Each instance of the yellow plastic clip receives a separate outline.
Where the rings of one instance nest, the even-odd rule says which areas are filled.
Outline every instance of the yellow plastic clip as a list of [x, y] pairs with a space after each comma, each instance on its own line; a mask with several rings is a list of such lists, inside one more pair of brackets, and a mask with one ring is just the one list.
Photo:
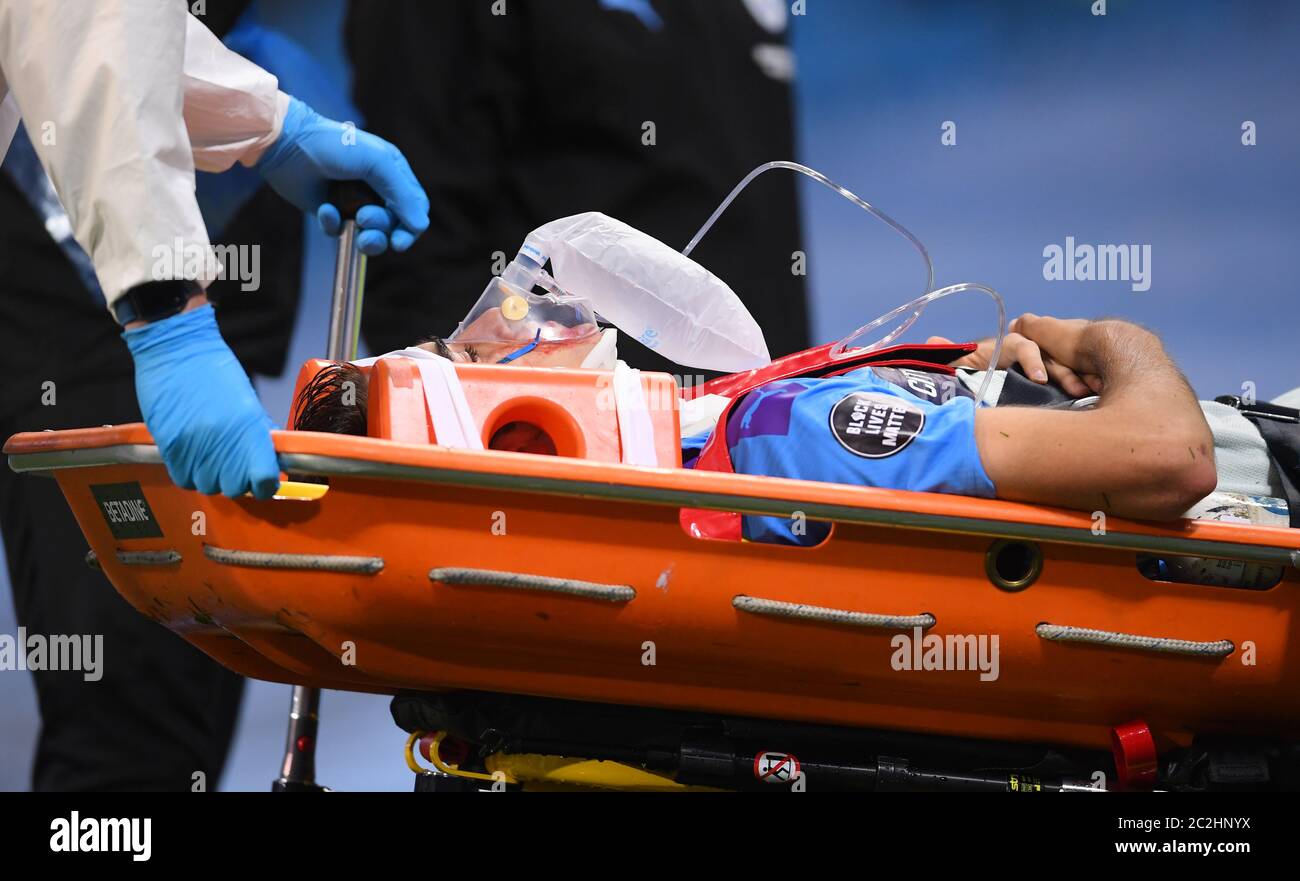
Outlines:
[[[511, 776], [500, 771], [490, 774], [462, 770], [455, 766], [443, 762], [439, 755], [439, 747], [446, 735], [445, 730], [436, 733], [429, 749], [429, 756], [432, 763], [437, 770], [450, 776], [492, 782], [503, 781], [511, 785], [517, 782]], [[406, 741], [404, 753], [407, 765], [416, 774], [425, 773], [429, 770], [419, 764], [414, 755], [415, 744], [428, 732], [416, 731], [411, 734]]]
[[329, 491], [329, 486], [325, 484], [310, 483], [291, 481], [282, 481], [276, 491], [273, 498], [279, 500], [286, 499], [290, 500], [313, 501], [320, 499]]

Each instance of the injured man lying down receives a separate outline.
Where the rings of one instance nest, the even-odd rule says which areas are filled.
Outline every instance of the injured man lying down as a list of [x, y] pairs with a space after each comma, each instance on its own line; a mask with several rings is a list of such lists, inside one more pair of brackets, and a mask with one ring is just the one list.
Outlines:
[[[773, 369], [807, 353], [786, 357], [757, 372], [757, 381], [733, 384], [731, 396], [709, 395], [682, 403], [683, 459], [687, 467], [857, 485], [1015, 500], [1148, 520], [1211, 516], [1279, 525], [1296, 525], [1294, 469], [1295, 433], [1265, 441], [1271, 426], [1225, 403], [1200, 402], [1154, 332], [1124, 321], [1071, 319], [1025, 314], [1011, 323], [984, 402], [975, 399], [994, 347], [989, 339], [964, 354], [937, 336], [916, 350], [942, 351], [951, 363], [927, 366], [915, 350], [900, 359], [841, 371]], [[536, 335], [524, 346], [489, 327], [512, 309], [509, 302], [468, 317], [449, 339], [431, 338], [395, 356], [535, 367], [614, 368], [616, 331], [580, 322], [555, 322], [561, 332]], [[294, 429], [366, 435], [366, 375], [352, 363], [327, 365], [299, 395]], [[765, 542], [814, 545], [825, 536], [825, 525], [796, 535], [788, 518], [746, 516], [743, 538]], [[1293, 407], [1300, 401], [1298, 388], [1275, 402]], [[530, 452], [529, 437], [520, 437], [511, 449]]]
[[[682, 394], [682, 456], [685, 467], [852, 485], [1007, 499], [1155, 521], [1202, 516], [1300, 527], [1300, 428], [1281, 407], [1200, 402], [1154, 333], [1122, 320], [1063, 319], [1026, 314], [1012, 322], [999, 353], [993, 340], [961, 345], [934, 336], [924, 345], [850, 347], [847, 340], [770, 361], [761, 331], [733, 290], [701, 265], [640, 231], [595, 211], [555, 220], [534, 230], [451, 335], [383, 356], [418, 358], [427, 393], [459, 386], [453, 362], [613, 370], [613, 391], [640, 389], [616, 354], [616, 329], [600, 330], [597, 315], [680, 364], [733, 373]], [[358, 363], [326, 366], [295, 401], [295, 429], [366, 435], [366, 377]], [[811, 545], [824, 539], [830, 526], [768, 516], [745, 516], [738, 536], [760, 542]], [[490, 448], [547, 453], [538, 430], [516, 425], [513, 436], [492, 438]], [[980, 285], [959, 285], [929, 293], [858, 331], [942, 296]], [[458, 416], [446, 429], [463, 441], [477, 433]], [[625, 453], [637, 446], [633, 418], [626, 427]], [[1294, 407], [1300, 388], [1278, 403]], [[909, 321], [877, 346], [903, 333]]]

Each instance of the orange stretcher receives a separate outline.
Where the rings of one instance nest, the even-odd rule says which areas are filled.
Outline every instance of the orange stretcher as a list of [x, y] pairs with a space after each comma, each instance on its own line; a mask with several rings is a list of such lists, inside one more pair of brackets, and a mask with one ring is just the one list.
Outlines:
[[[849, 789], [913, 788], [1042, 791], [1095, 788], [1087, 773], [1109, 749], [1115, 760], [1102, 771], [1125, 785], [1205, 788], [1300, 781], [1300, 530], [1208, 521], [1153, 525], [1008, 502], [682, 469], [677, 388], [666, 374], [641, 373], [656, 467], [626, 465], [609, 373], [460, 364], [455, 367], [486, 450], [440, 447], [413, 361], [381, 360], [368, 370], [368, 438], [282, 430], [272, 434], [286, 480], [275, 499], [208, 497], [173, 485], [143, 424], [14, 435], [3, 447], [13, 470], [55, 477], [91, 546], [88, 558], [136, 608], [239, 674], [295, 685], [280, 791], [313, 790], [317, 687], [392, 694], [418, 789], [445, 785], [650, 789], [763, 787], [775, 783]], [[339, 183], [330, 198], [343, 212], [327, 354], [341, 361], [355, 356], [366, 264], [354, 247], [356, 208], [378, 198]], [[811, 548], [711, 539], [702, 511], [796, 516], [833, 523], [828, 539]], [[1250, 589], [1150, 579], [1143, 558], [1251, 568]], [[497, 432], [521, 422], [545, 434], [554, 456], [492, 449]], [[308, 361], [299, 373], [299, 390], [325, 362]], [[1035, 745], [1079, 751], [1063, 761]], [[1220, 735], [1236, 738], [1221, 749], [1199, 745]], [[771, 742], [798, 744], [804, 760]]]
[[[660, 468], [619, 464], [616, 427], [597, 401], [608, 374], [479, 365], [456, 367], [488, 443], [502, 422], [525, 419], [556, 437], [557, 456], [437, 447], [412, 361], [385, 360], [370, 371], [370, 438], [277, 430], [273, 439], [289, 481], [309, 475], [328, 484], [289, 483], [274, 501], [212, 497], [174, 487], [143, 424], [15, 435], [4, 448], [15, 471], [54, 475], [88, 539], [92, 559], [132, 605], [236, 672], [271, 681], [368, 692], [466, 690], [1108, 750], [1115, 726], [1141, 717], [1161, 751], [1190, 744], [1194, 736], [1231, 733], [1296, 740], [1300, 726], [1300, 533], [1285, 528], [1202, 521], [1157, 525], [1110, 519], [1103, 531], [1089, 514], [1008, 502], [681, 469], [675, 394], [654, 415]], [[697, 509], [805, 517], [834, 523], [829, 539], [814, 548], [695, 538], [683, 525], [682, 512]], [[1235, 560], [1276, 571], [1276, 582], [1259, 590], [1152, 581], [1136, 565], [1141, 554]], [[915, 641], [937, 636], [948, 647], [979, 636], [997, 639], [996, 679], [972, 669], [926, 669]], [[672, 378], [642, 373], [644, 390], [660, 401]], [[308, 361], [299, 385], [321, 365]]]

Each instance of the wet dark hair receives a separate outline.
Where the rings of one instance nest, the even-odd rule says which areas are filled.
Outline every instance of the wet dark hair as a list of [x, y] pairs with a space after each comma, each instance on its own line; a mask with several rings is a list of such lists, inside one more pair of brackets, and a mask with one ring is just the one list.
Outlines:
[[[347, 362], [332, 362], [316, 374], [297, 396], [293, 410], [296, 415], [292, 429], [365, 436], [367, 432], [368, 377], [365, 372]], [[435, 354], [451, 361], [455, 360], [447, 342], [437, 335], [429, 335], [418, 340], [414, 345], [431, 345]], [[478, 352], [471, 345], [463, 345], [463, 351], [471, 362], [479, 362]]]
[[313, 431], [363, 436], [367, 435], [368, 378], [363, 371], [350, 363], [336, 362], [321, 369], [304, 387], [295, 401], [293, 430]]
[[[366, 436], [368, 432], [368, 377], [364, 371], [347, 362], [333, 362], [318, 372], [299, 393], [294, 406], [295, 417], [293, 429], [298, 430]], [[436, 355], [452, 360], [452, 354], [446, 342], [440, 337], [431, 335], [419, 340], [417, 344], [432, 344]]]
[[[332, 362], [317, 372], [304, 387], [295, 400], [293, 430], [310, 431], [363, 436], [368, 435], [368, 375], [359, 368], [348, 362]], [[556, 456], [556, 443], [546, 432], [527, 422], [513, 420], [496, 430], [487, 444], [489, 449]], [[420, 342], [431, 344], [439, 355], [450, 359], [451, 354], [444, 340], [437, 337], [428, 337]], [[305, 482], [328, 483], [328, 479], [320, 475], [296, 474], [293, 479]]]

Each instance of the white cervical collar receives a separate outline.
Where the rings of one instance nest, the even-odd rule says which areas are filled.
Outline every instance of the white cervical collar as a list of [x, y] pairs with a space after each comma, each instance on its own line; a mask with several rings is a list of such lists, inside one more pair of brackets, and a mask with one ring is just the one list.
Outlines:
[[617, 338], [618, 332], [616, 328], [609, 328], [602, 331], [602, 338], [584, 359], [580, 367], [585, 369], [614, 370], [617, 359]]

